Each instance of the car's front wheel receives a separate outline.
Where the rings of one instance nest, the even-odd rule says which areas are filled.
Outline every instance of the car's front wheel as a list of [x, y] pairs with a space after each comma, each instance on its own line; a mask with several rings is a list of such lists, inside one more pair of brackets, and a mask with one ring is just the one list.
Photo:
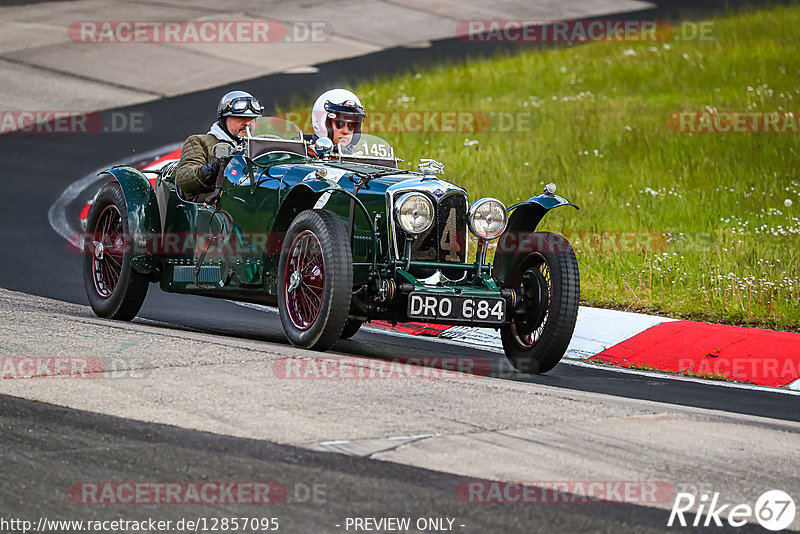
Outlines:
[[300, 213], [294, 220], [287, 231], [279, 259], [278, 288], [279, 313], [286, 336], [293, 345], [314, 350], [327, 350], [342, 334], [350, 308], [352, 289], [352, 256], [347, 233], [339, 217], [327, 210], [307, 210]]
[[149, 284], [147, 277], [135, 271], [131, 265], [131, 257], [130, 236], [125, 198], [118, 182], [114, 181], [107, 184], [100, 190], [92, 206], [87, 223], [87, 240], [83, 253], [83, 268], [85, 289], [91, 306], [96, 315], [105, 318], [128, 321], [134, 318], [139, 311], [145, 299]]
[[526, 255], [504, 282], [506, 287], [515, 289], [524, 295], [526, 312], [509, 325], [501, 328], [501, 338], [505, 353], [513, 366], [520, 372], [538, 374], [548, 372], [561, 360], [567, 349], [573, 334], [577, 318], [580, 290], [579, 272], [576, 256], [569, 242], [562, 235], [546, 232], [538, 232], [533, 235], [536, 250]]

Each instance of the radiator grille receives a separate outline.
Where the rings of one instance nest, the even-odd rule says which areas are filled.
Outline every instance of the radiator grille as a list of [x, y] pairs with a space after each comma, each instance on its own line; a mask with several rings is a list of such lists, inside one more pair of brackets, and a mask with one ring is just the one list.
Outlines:
[[[421, 261], [458, 262], [462, 263], [466, 261], [467, 243], [467, 197], [461, 193], [451, 193], [441, 199], [434, 199], [436, 212], [435, 221], [429, 230], [417, 237], [412, 244], [412, 250], [411, 259]], [[399, 256], [403, 255], [406, 233], [397, 227], [396, 237]], [[463, 270], [449, 270], [444, 274], [451, 278], [459, 278], [463, 272]], [[419, 276], [427, 276], [435, 271], [434, 269], [420, 269], [412, 274]]]

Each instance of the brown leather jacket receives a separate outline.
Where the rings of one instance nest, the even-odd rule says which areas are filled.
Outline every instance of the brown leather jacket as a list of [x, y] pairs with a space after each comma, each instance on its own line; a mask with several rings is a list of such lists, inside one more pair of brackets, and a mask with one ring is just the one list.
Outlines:
[[212, 150], [215, 145], [221, 141], [213, 135], [207, 134], [191, 135], [185, 142], [183, 146], [181, 158], [176, 168], [176, 184], [185, 199], [194, 202], [200, 202], [214, 190], [213, 184], [210, 188], [203, 183], [200, 177], [200, 168], [213, 159]]

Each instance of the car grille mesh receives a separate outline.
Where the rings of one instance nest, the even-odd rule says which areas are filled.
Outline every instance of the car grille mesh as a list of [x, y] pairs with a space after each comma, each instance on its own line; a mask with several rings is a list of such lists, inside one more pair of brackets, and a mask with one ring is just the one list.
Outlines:
[[[217, 283], [221, 280], [222, 274], [220, 266], [205, 266], [205, 265], [200, 268], [197, 281], [199, 283]], [[195, 266], [174, 266], [173, 275], [173, 282], [182, 283], [194, 283], [195, 281], [194, 276]]]
[[[467, 197], [461, 193], [451, 193], [435, 202], [435, 221], [429, 230], [417, 237], [412, 245], [411, 259], [419, 261], [466, 262], [467, 240]], [[399, 256], [403, 255], [406, 233], [397, 227], [396, 237]], [[423, 272], [431, 272], [429, 269]]]

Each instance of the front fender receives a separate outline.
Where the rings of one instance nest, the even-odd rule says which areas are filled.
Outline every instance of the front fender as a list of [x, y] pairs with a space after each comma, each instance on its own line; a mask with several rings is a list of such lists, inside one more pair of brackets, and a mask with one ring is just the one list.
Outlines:
[[147, 242], [141, 243], [140, 239], [151, 240], [156, 239], [161, 233], [161, 220], [156, 196], [152, 186], [143, 173], [133, 167], [125, 166], [119, 166], [100, 173], [109, 175], [115, 179], [121, 186], [126, 203], [129, 235], [133, 241], [133, 249], [143, 251], [133, 256], [131, 260], [132, 267], [137, 271], [143, 274], [152, 274], [157, 268], [157, 263], [151, 253]]
[[[335, 212], [340, 211], [333, 207], [338, 204], [344, 206], [346, 201], [346, 191], [336, 182], [324, 179], [310, 179], [302, 182], [293, 187], [281, 201], [279, 211], [276, 217], [272, 232], [285, 232], [296, 216], [302, 211], [313, 208], [318, 202], [325, 202], [324, 207]], [[327, 193], [332, 193], [325, 199], [320, 199]], [[335, 193], [345, 193], [345, 194], [333, 194]]]
[[270, 242], [267, 247], [268, 252], [264, 258], [264, 283], [266, 288], [275, 288], [277, 283], [278, 261], [283, 242], [283, 238], [292, 222], [300, 212], [313, 208], [320, 203], [326, 209], [333, 211], [343, 219], [343, 224], [347, 224], [347, 211], [349, 204], [349, 200], [344, 189], [335, 182], [323, 179], [309, 179], [293, 187], [282, 200], [272, 228], [270, 234]]
[[507, 276], [514, 271], [519, 261], [532, 250], [524, 250], [523, 243], [530, 243], [529, 236], [536, 231], [536, 228], [542, 219], [550, 210], [562, 206], [571, 206], [577, 209], [581, 209], [565, 198], [551, 193], [542, 193], [510, 207], [508, 211], [510, 212], [509, 221], [507, 228], [503, 235], [499, 238], [493, 264], [493, 275], [500, 280], [506, 280]]

